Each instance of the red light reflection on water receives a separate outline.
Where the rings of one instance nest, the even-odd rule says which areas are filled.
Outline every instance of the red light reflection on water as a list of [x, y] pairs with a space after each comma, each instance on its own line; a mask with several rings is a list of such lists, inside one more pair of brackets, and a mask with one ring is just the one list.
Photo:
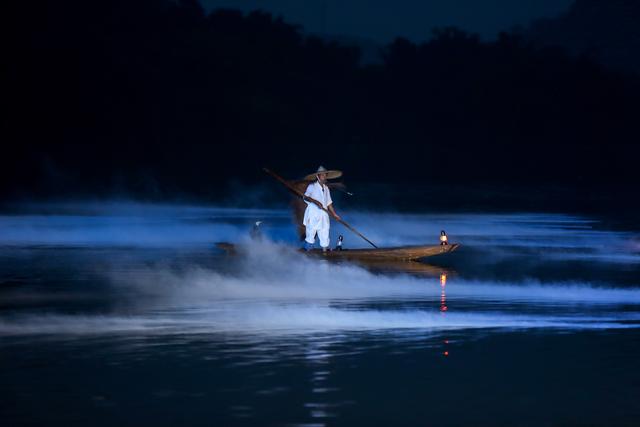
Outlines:
[[445, 290], [446, 286], [447, 276], [444, 272], [440, 275], [441, 293], [441, 300], [440, 311], [444, 313], [448, 310], [448, 308], [446, 304], [446, 292]]
[[[447, 276], [444, 272], [440, 274], [441, 293], [440, 306], [440, 310], [443, 315], [448, 309], [446, 302], [446, 288]], [[446, 357], [450, 356], [449, 355], [449, 350], [444, 350], [442, 354]], [[443, 342], [446, 349], [449, 343], [449, 340], [444, 340]]]

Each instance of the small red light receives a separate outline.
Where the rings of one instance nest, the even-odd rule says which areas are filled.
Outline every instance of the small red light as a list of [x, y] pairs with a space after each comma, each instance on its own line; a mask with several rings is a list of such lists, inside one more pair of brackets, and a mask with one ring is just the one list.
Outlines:
[[447, 352], [446, 350], [443, 354], [445, 355], [443, 356], [448, 356], [449, 354], [448, 350]]

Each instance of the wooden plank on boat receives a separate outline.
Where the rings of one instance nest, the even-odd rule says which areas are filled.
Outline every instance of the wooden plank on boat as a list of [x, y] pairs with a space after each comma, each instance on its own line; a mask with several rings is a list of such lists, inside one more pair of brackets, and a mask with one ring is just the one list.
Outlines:
[[[388, 248], [368, 249], [351, 249], [328, 251], [324, 252], [320, 249], [316, 249], [309, 251], [300, 250], [307, 255], [316, 256], [331, 259], [375, 260], [412, 260], [449, 253], [455, 251], [459, 246], [459, 244], [451, 244], [449, 245], [405, 246]], [[216, 244], [218, 248], [222, 249], [231, 254], [237, 253], [237, 246], [233, 244], [225, 242], [221, 242]]]
[[327, 258], [358, 259], [383, 260], [395, 259], [398, 260], [413, 260], [433, 256], [440, 255], [454, 251], [459, 247], [459, 244], [449, 244], [451, 245], [409, 246], [373, 249], [347, 249], [340, 251], [330, 251], [324, 252], [320, 249], [316, 249], [306, 252], [307, 254], [321, 256]]

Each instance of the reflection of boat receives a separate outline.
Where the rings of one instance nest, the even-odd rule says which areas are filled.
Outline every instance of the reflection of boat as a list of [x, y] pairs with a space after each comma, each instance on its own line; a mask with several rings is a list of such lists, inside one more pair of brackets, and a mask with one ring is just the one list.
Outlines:
[[[377, 260], [381, 261], [388, 260], [414, 260], [422, 258], [445, 254], [456, 250], [460, 244], [452, 244], [448, 245], [408, 246], [386, 248], [366, 249], [349, 249], [329, 251], [324, 252], [319, 249], [307, 251], [300, 250], [305, 254], [330, 259], [341, 259], [371, 261]], [[217, 247], [231, 253], [235, 253], [237, 249], [236, 245], [230, 243], [222, 242], [216, 244]]]
[[352, 259], [343, 261], [353, 263], [375, 273], [394, 273], [409, 274], [414, 276], [433, 277], [439, 277], [443, 274], [451, 275], [456, 273], [454, 270], [436, 265], [428, 264], [422, 261], [408, 260], [358, 260]]

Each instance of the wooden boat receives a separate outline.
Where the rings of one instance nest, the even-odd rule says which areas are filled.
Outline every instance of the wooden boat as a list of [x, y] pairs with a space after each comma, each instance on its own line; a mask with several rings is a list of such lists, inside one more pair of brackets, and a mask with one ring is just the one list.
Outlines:
[[375, 260], [414, 260], [432, 256], [445, 254], [456, 250], [460, 244], [452, 244], [443, 246], [439, 245], [421, 246], [406, 246], [387, 248], [380, 248], [346, 249], [339, 251], [336, 250], [324, 252], [320, 249], [314, 249], [310, 251], [303, 251], [304, 253], [331, 259]]
[[[328, 259], [367, 260], [402, 260], [409, 261], [434, 256], [441, 255], [455, 251], [459, 246], [459, 244], [450, 244], [448, 245], [405, 246], [398, 247], [370, 249], [366, 248], [360, 249], [348, 249], [328, 251], [324, 252], [320, 249], [314, 249], [309, 251], [299, 250], [304, 254], [312, 256], [316, 256]], [[217, 247], [224, 250], [229, 253], [237, 253], [237, 246], [233, 244], [224, 242], [216, 243]]]
[[[317, 249], [307, 251], [300, 249], [305, 255], [317, 256], [328, 259], [364, 261], [411, 261], [452, 252], [458, 248], [460, 244], [406, 246], [387, 248], [378, 248], [367, 238], [337, 216], [333, 215], [336, 220], [371, 244], [375, 248], [351, 249], [324, 251]], [[281, 183], [295, 195], [293, 202], [293, 213], [299, 236], [301, 241], [305, 236], [305, 230], [303, 225], [303, 217], [306, 205], [304, 193], [309, 184], [307, 178], [295, 181], [287, 181], [268, 169], [262, 169]], [[220, 242], [215, 245], [231, 254], [238, 252], [235, 244]], [[326, 184], [332, 188], [340, 188], [344, 190], [344, 185], [340, 183]], [[309, 199], [329, 214], [331, 213], [317, 201]]]

